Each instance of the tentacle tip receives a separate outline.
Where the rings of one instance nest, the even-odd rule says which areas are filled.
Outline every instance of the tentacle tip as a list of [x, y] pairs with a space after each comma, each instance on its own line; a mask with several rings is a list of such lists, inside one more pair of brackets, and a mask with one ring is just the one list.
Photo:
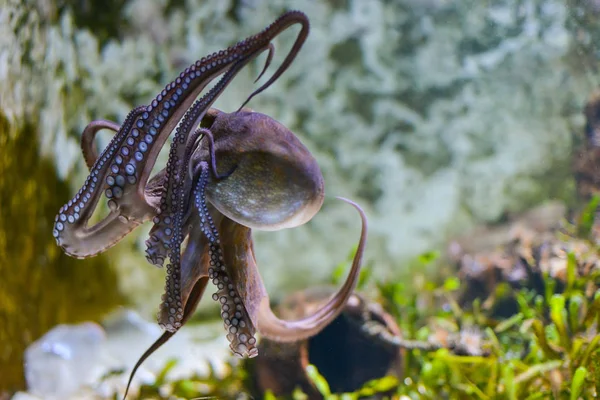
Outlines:
[[145, 242], [147, 246], [146, 253], [146, 258], [149, 263], [158, 267], [162, 267], [164, 264], [165, 258], [159, 254], [155, 248], [156, 242], [151, 239], [149, 239]]
[[238, 166], [236, 163], [228, 172], [227, 172], [223, 174], [215, 174], [215, 178], [218, 180], [223, 180], [231, 176], [236, 170]]
[[164, 330], [171, 333], [174, 333], [182, 327], [182, 319], [183, 315], [180, 313], [176, 313], [169, 311], [174, 309], [167, 306], [163, 306], [159, 312], [157, 318], [159, 326]]
[[233, 342], [229, 345], [231, 350], [234, 355], [240, 358], [253, 358], [257, 356], [259, 352], [257, 348], [252, 346], [247, 346], [246, 344]]
[[233, 355], [241, 359], [245, 358], [243, 354], [238, 352], [231, 346], [230, 347], [232, 351]]
[[161, 257], [160, 257], [155, 254], [151, 254], [147, 253], [146, 258], [149, 263], [158, 267], [163, 267], [165, 258]]
[[181, 324], [174, 323], [176, 324], [168, 323], [163, 323], [159, 322], [159, 326], [164, 330], [168, 332], [175, 333], [181, 325]]

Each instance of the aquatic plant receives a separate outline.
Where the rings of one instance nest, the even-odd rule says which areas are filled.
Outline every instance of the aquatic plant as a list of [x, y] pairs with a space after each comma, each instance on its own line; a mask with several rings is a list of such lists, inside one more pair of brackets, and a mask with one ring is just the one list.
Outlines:
[[[462, 307], [456, 301], [464, 283], [452, 276], [440, 281], [425, 272], [437, 258], [436, 253], [428, 253], [414, 261], [405, 282], [376, 282], [379, 301], [396, 317], [405, 339], [397, 344], [406, 348], [403, 380], [385, 377], [368, 383], [362, 388], [352, 393], [332, 393], [327, 382], [314, 365], [307, 372], [324, 399], [390, 398], [395, 399], [531, 399], [567, 398], [574, 399], [596, 397], [600, 392], [600, 296], [600, 272], [596, 270], [583, 275], [577, 265], [585, 262], [585, 255], [572, 252], [568, 254], [565, 285], [561, 286], [560, 277], [545, 274], [542, 278], [542, 290], [523, 288], [512, 291], [518, 305], [516, 313], [507, 317], [493, 317], [492, 308], [483, 309], [480, 297]], [[565, 243], [581, 239], [597, 250], [587, 228], [577, 223], [567, 230], [574, 233], [583, 232], [580, 237], [554, 232]], [[243, 393], [251, 391], [252, 387], [243, 385], [243, 373], [237, 370], [229, 378], [241, 380], [233, 385]], [[194, 377], [193, 381], [216, 385], [215, 377]], [[188, 394], [193, 396], [216, 395], [213, 389]], [[592, 216], [584, 212], [580, 219], [581, 224], [587, 223]], [[178, 385], [183, 381], [170, 382], [162, 381], [165, 386]], [[303, 399], [303, 394], [297, 391], [290, 398]], [[156, 386], [152, 392], [149, 387], [147, 393], [158, 394]], [[265, 399], [276, 399], [272, 394], [266, 394]], [[498, 286], [498, 292], [506, 291], [506, 287]], [[499, 292], [495, 299], [501, 300], [503, 296]], [[587, 213], [595, 209], [587, 207]], [[376, 393], [389, 393], [384, 396]]]

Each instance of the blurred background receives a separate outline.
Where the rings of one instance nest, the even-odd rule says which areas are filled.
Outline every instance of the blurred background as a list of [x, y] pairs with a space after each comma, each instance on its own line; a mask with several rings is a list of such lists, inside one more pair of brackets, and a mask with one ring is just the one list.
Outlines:
[[[552, 224], [579, 202], [573, 151], [585, 141], [584, 107], [599, 84], [600, 1], [593, 0], [342, 0], [312, 1], [284, 0], [127, 0], [1, 1], [0, 12], [0, 394], [25, 389], [23, 350], [56, 324], [100, 320], [125, 305], [152, 322], [162, 294], [165, 272], [147, 264], [143, 252], [149, 225], [141, 228], [106, 253], [87, 260], [70, 259], [56, 246], [51, 231], [56, 212], [80, 187], [88, 173], [79, 149], [80, 132], [94, 118], [122, 122], [132, 107], [146, 103], [183, 69], [200, 58], [261, 30], [287, 9], [301, 9], [311, 20], [311, 33], [296, 61], [272, 87], [251, 101], [249, 108], [270, 115], [291, 129], [314, 154], [325, 176], [327, 195], [349, 197], [365, 207], [371, 224], [366, 263], [375, 279], [394, 281], [405, 276], [407, 266], [425, 252], [444, 251], [454, 238], [463, 238], [462, 247], [474, 241], [467, 235], [477, 226], [502, 224], [535, 207], [544, 206], [547, 213], [535, 214], [537, 223]], [[304, 227], [278, 232], [256, 232], [257, 260], [272, 298], [280, 299], [293, 291], [328, 281], [338, 264], [346, 260], [359, 232], [359, 224], [350, 208], [328, 200], [320, 213]], [[241, 73], [214, 106], [229, 112], [236, 110], [255, 87], [252, 82], [262, 67], [262, 58]], [[276, 39], [275, 65], [280, 62], [296, 35], [291, 29]], [[111, 135], [102, 133], [100, 142], [106, 145]]]

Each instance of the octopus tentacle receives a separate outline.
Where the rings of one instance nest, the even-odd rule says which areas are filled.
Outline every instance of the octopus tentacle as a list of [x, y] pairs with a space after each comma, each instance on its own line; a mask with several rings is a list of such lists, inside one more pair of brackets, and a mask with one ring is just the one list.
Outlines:
[[[263, 31], [265, 35], [268, 31], [274, 37], [292, 25], [298, 23], [301, 25], [301, 30], [298, 34], [295, 42], [280, 66], [267, 82], [253, 92], [240, 107], [240, 110], [254, 97], [266, 89], [279, 78], [284, 71], [289, 67], [300, 50], [308, 35], [309, 31], [309, 22], [307, 16], [303, 13], [299, 11], [290, 11], [283, 15], [279, 18]], [[270, 48], [270, 58], [271, 58], [274, 51]], [[262, 75], [262, 72], [259, 76], [259, 79]], [[268, 61], [270, 64], [270, 59]]]
[[[179, 151], [179, 146], [171, 146], [171, 158], [177, 162], [172, 181], [175, 185], [170, 185], [173, 189], [172, 196], [173, 206], [169, 214], [172, 219], [173, 229], [169, 232], [170, 228], [161, 229], [160, 220], [155, 222], [153, 238], [162, 232], [171, 238], [163, 243], [164, 249], [169, 251], [170, 262], [167, 266], [167, 275], [165, 285], [165, 292], [158, 316], [159, 323], [165, 330], [174, 332], [182, 326], [184, 301], [182, 294], [182, 274], [180, 257], [181, 245], [185, 236], [183, 231], [186, 218], [185, 210], [189, 208], [185, 204], [189, 199], [184, 195], [191, 192], [192, 180], [187, 174], [192, 152], [197, 139], [200, 135], [200, 131], [196, 130], [189, 139], [182, 155]], [[161, 205], [166, 204], [165, 197], [169, 195], [169, 190], [164, 190]], [[149, 250], [156, 249], [156, 254], [160, 254], [160, 248], [149, 246]], [[167, 222], [168, 217], [164, 217], [162, 222]], [[148, 251], [148, 255], [153, 254]], [[167, 174], [169, 169], [167, 166]]]
[[251, 229], [227, 218], [223, 217], [219, 225], [219, 232], [221, 236], [221, 246], [228, 251], [224, 255], [224, 264], [232, 282], [242, 297], [242, 302], [254, 326], [261, 335], [279, 342], [286, 342], [304, 339], [316, 334], [337, 317], [342, 311], [358, 280], [367, 234], [367, 219], [362, 209], [357, 204], [345, 199], [341, 199], [356, 208], [360, 215], [362, 226], [358, 247], [351, 268], [344, 284], [332, 297], [328, 302], [313, 314], [296, 321], [287, 321], [277, 318], [273, 313], [269, 304], [269, 298], [256, 264], [251, 235]]
[[200, 164], [201, 174], [194, 194], [196, 207], [199, 212], [202, 230], [209, 242], [209, 254], [210, 258], [209, 277], [217, 288], [217, 292], [212, 295], [213, 300], [218, 301], [221, 306], [221, 315], [232, 352], [241, 357], [255, 357], [258, 353], [254, 336], [255, 328], [230, 277], [224, 264], [224, 259], [220, 243], [218, 231], [209, 212], [205, 196], [206, 186], [209, 180], [209, 168], [207, 162], [203, 161]]
[[[87, 223], [92, 214], [107, 183], [103, 181], [103, 177], [108, 173], [109, 163], [117, 149], [118, 145], [125, 140], [138, 114], [138, 109], [134, 109], [128, 115], [124, 123], [113, 138], [108, 147], [104, 149], [93, 165], [91, 171], [84, 184], [75, 197], [62, 207], [56, 217], [53, 233], [58, 245], [62, 247], [67, 254], [80, 258], [92, 256], [115, 244], [119, 240], [149, 217], [153, 209], [143, 199], [138, 208], [138, 212], [130, 217], [120, 216], [116, 202], [109, 202], [110, 212], [108, 216], [92, 227], [88, 227]], [[111, 184], [121, 183], [122, 176], [118, 181], [112, 178]], [[88, 154], [93, 157], [94, 152]]]
[[[171, 245], [172, 223], [173, 214], [164, 215], [162, 219], [157, 216], [153, 219], [154, 224], [149, 233], [149, 238], [146, 242], [147, 247], [146, 252], [146, 257], [149, 263], [158, 266], [162, 266], [166, 257], [168, 256], [168, 251]], [[182, 185], [184, 180], [182, 174], [186, 173], [184, 169], [189, 164], [189, 160], [196, 145], [197, 140], [200, 135], [198, 130], [191, 135], [185, 148], [172, 147], [170, 157], [177, 163], [184, 163], [179, 167], [175, 177], [177, 185]], [[167, 197], [171, 194], [169, 190], [163, 190], [161, 196], [161, 211], [167, 211]], [[172, 169], [168, 166], [165, 172], [165, 183], [170, 176], [168, 173]]]
[[[272, 78], [258, 90], [263, 91], [288, 67], [308, 34], [308, 19], [301, 12], [288, 12], [260, 33], [246, 39], [227, 49], [203, 58], [183, 71], [177, 79], [166, 86], [140, 115], [135, 110], [130, 113], [126, 121], [97, 161], [82, 188], [76, 196], [60, 209], [53, 232], [58, 244], [70, 255], [77, 257], [86, 257], [94, 255], [112, 246], [135, 227], [156, 214], [156, 207], [145, 196], [144, 189], [162, 146], [194, 100], [211, 81], [231, 67], [239, 66], [236, 72], [263, 51], [270, 48], [270, 41], [289, 26], [299, 22], [303, 27], [293, 48]], [[102, 191], [106, 194], [111, 212], [107, 217], [92, 228], [87, 228], [87, 222], [96, 206]], [[200, 120], [203, 115], [196, 115]]]
[[206, 137], [208, 141], [209, 152], [209, 156], [211, 160], [211, 168], [213, 176], [218, 180], [227, 178], [234, 172], [237, 167], [238, 166], [234, 165], [231, 170], [224, 174], [219, 174], [217, 168], [216, 164], [215, 147], [214, 136], [210, 130], [206, 128], [200, 128], [200, 133], [202, 133], [203, 137]]
[[[103, 129], [108, 129], [117, 132], [120, 130], [120, 125], [112, 121], [102, 120], [96, 120], [87, 125], [82, 132], [81, 143], [81, 147], [84, 159], [89, 170], [91, 171], [98, 157], [98, 154], [94, 142], [95, 137], [98, 132]], [[145, 111], [146, 106], [137, 106], [132, 112], [133, 116], [138, 116]]]
[[[230, 68], [213, 88], [189, 108], [177, 129], [172, 143], [165, 173], [165, 180], [166, 184], [160, 204], [158, 214], [154, 219], [153, 236], [147, 243], [147, 256], [149, 263], [161, 265], [169, 254], [172, 246], [168, 232], [173, 232], [174, 199], [178, 198], [182, 195], [178, 191], [178, 178], [171, 179], [180, 164], [182, 148], [188, 143], [188, 135], [199, 123], [216, 99], [244, 66], [264, 50], [272, 51], [270, 40], [291, 25], [300, 23], [302, 28], [294, 46], [282, 64], [274, 74], [277, 78], [291, 64], [308, 33], [308, 18], [301, 12], [290, 12], [285, 14], [268, 27], [262, 32], [237, 44], [234, 49], [238, 47], [245, 48], [255, 42], [261, 44], [244, 56], [236, 57]], [[271, 78], [260, 90], [266, 89], [275, 79]], [[267, 59], [267, 66], [272, 58], [271, 54]], [[173, 281], [178, 280], [174, 276]]]
[[342, 286], [324, 306], [308, 317], [293, 321], [287, 321], [277, 318], [273, 313], [271, 309], [267, 298], [263, 298], [258, 310], [257, 321], [257, 327], [261, 335], [276, 341], [283, 342], [301, 340], [313, 336], [319, 332], [335, 319], [343, 310], [344, 306], [351, 295], [358, 281], [363, 254], [366, 245], [367, 231], [367, 219], [365, 214], [359, 205], [345, 198], [337, 197], [339, 199], [351, 205], [359, 212], [362, 224], [361, 233], [356, 253], [352, 263], [351, 269], [346, 280]]
[[84, 160], [91, 173], [92, 168], [98, 157], [98, 154], [94, 142], [97, 132], [103, 129], [108, 129], [118, 133], [120, 125], [114, 122], [105, 120], [94, 120], [84, 128], [81, 139], [81, 148]]
[[[123, 396], [123, 400], [126, 399], [128, 393], [134, 376], [137, 370], [147, 358], [151, 356], [156, 351], [170, 339], [176, 332], [169, 331], [165, 331], [142, 355], [138, 360], [131, 371], [125, 391]], [[191, 316], [195, 310], [206, 288], [208, 281], [208, 277], [203, 277], [197, 280], [191, 291], [189, 298], [184, 309], [184, 314], [182, 322], [184, 325]]]
[[[180, 288], [181, 282], [179, 256], [180, 248], [183, 237], [180, 232], [181, 228], [178, 224], [182, 223], [184, 214], [183, 209], [184, 196], [187, 192], [182, 184], [189, 161], [189, 157], [180, 158], [181, 150], [188, 142], [188, 136], [192, 129], [197, 126], [215, 100], [244, 66], [261, 52], [271, 47], [267, 44], [250, 55], [235, 62], [214, 87], [205, 95], [193, 104], [186, 113], [181, 123], [177, 128], [170, 151], [165, 174], [166, 184], [161, 201], [159, 214], [154, 219], [155, 226], [154, 231], [155, 238], [164, 237], [169, 231], [174, 236], [164, 241], [153, 240], [149, 243], [148, 252], [150, 262], [161, 262], [167, 256], [171, 259], [167, 269], [167, 274], [164, 299], [161, 305], [158, 319], [161, 326], [168, 330], [176, 330], [181, 327], [182, 305]], [[256, 37], [261, 37], [272, 30], [278, 33], [292, 24], [299, 22], [303, 24], [303, 31], [307, 29], [307, 20], [304, 14], [291, 13], [289, 17], [285, 15]], [[293, 59], [296, 54], [292, 53], [285, 59]], [[274, 73], [277, 75], [283, 72], [281, 67]], [[268, 85], [275, 80], [270, 79]], [[282, 67], [287, 68], [289, 63]], [[302, 38], [300, 45], [304, 42]]]
[[268, 53], [267, 58], [263, 67], [263, 69], [256, 79], [255, 79], [254, 83], [258, 82], [267, 70], [271, 63], [273, 58], [275, 49], [273, 44], [269, 42], [268, 49]]

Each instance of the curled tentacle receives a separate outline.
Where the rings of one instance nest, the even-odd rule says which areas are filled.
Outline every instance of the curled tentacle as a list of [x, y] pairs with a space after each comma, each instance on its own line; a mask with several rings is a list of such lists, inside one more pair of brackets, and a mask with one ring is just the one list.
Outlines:
[[[70, 255], [77, 257], [86, 257], [94, 255], [112, 246], [135, 227], [156, 214], [156, 207], [146, 198], [144, 189], [162, 146], [194, 100], [213, 79], [229, 70], [235, 73], [264, 50], [270, 49], [270, 41], [289, 26], [298, 23], [302, 25], [302, 29], [291, 51], [271, 79], [258, 90], [264, 90], [288, 67], [306, 38], [308, 31], [308, 19], [301, 12], [288, 12], [260, 33], [248, 38], [225, 50], [199, 60], [181, 73], [176, 80], [168, 84], [144, 110], [136, 109], [129, 114], [125, 122], [98, 159], [82, 188], [73, 199], [60, 209], [53, 232], [58, 244]], [[111, 212], [106, 218], [91, 228], [87, 227], [87, 223], [97, 204], [101, 193], [105, 193]], [[222, 89], [213, 92], [210, 103], [216, 99]], [[194, 115], [196, 121], [202, 118], [205, 109]], [[94, 153], [88, 152], [88, 161]]]
[[[240, 107], [240, 110], [255, 96], [265, 90], [274, 82], [278, 79], [285, 70], [289, 67], [300, 50], [309, 33], [309, 21], [304, 13], [297, 11], [290, 11], [283, 15], [264, 30], [264, 34], [270, 33], [271, 37], [275, 37], [290, 26], [297, 23], [301, 24], [301, 30], [298, 35], [296, 40], [293, 45], [288, 54], [280, 66], [267, 82], [253, 92]], [[270, 55], [267, 61], [269, 64], [274, 50], [270, 49]], [[262, 75], [262, 72], [259, 76], [259, 79]]]
[[294, 321], [287, 321], [277, 318], [273, 313], [267, 299], [263, 299], [259, 307], [257, 326], [260, 333], [266, 337], [280, 342], [301, 340], [313, 336], [319, 332], [335, 319], [342, 311], [347, 301], [350, 297], [358, 281], [362, 259], [366, 243], [367, 233], [367, 220], [363, 210], [355, 203], [347, 199], [339, 197], [337, 198], [351, 205], [359, 212], [362, 224], [361, 234], [355, 256], [352, 263], [351, 269], [346, 280], [342, 286], [338, 291], [326, 304], [310, 316]]
[[[91, 171], [98, 158], [98, 154], [94, 142], [97, 133], [103, 129], [108, 129], [117, 132], [120, 130], [120, 126], [115, 122], [104, 120], [96, 120], [87, 125], [82, 132], [81, 143], [82, 154], [89, 170]], [[135, 118], [143, 114], [147, 106], [138, 106], [130, 112], [131, 118]]]
[[287, 321], [277, 318], [271, 310], [268, 296], [256, 265], [254, 254], [250, 229], [226, 218], [221, 221], [219, 231], [221, 235], [221, 246], [228, 251], [224, 255], [224, 264], [234, 285], [241, 297], [244, 306], [254, 327], [265, 337], [282, 342], [304, 339], [318, 333], [339, 315], [356, 285], [359, 275], [362, 257], [366, 243], [367, 231], [367, 222], [365, 214], [359, 206], [349, 200], [341, 199], [356, 208], [360, 215], [362, 224], [362, 228], [357, 250], [348, 277], [342, 286], [324, 306], [308, 317], [295, 321]]
[[[125, 177], [121, 176], [104, 178], [112, 167], [110, 163], [120, 144], [128, 135], [138, 114], [139, 109], [135, 109], [130, 112], [125, 121], [109, 145], [96, 160], [86, 181], [75, 197], [60, 209], [55, 221], [53, 233], [58, 245], [62, 247], [67, 254], [79, 258], [92, 256], [115, 244], [124, 236], [151, 216], [154, 212], [154, 207], [144, 198], [137, 197], [128, 212], [124, 213], [119, 208], [118, 204], [114, 200], [108, 202], [111, 212], [104, 219], [91, 227], [86, 226], [104, 190], [111, 198], [115, 194], [122, 194], [121, 185], [125, 183]], [[88, 156], [88, 162], [94, 157], [94, 151], [89, 151]], [[90, 150], [93, 146], [88, 146], [86, 141], [85, 147]], [[122, 158], [115, 158], [115, 162], [122, 161]], [[92, 132], [96, 128], [92, 126], [88, 132]], [[86, 133], [86, 138], [91, 136]]]
[[118, 133], [120, 127], [117, 123], [105, 120], [96, 120], [87, 125], [82, 133], [81, 142], [81, 148], [85, 163], [90, 171], [91, 171], [98, 157], [98, 154], [94, 142], [97, 132], [103, 129], [108, 129]]
[[256, 79], [255, 79], [254, 83], [258, 82], [260, 79], [264, 74], [270, 65], [272, 61], [274, 54], [275, 49], [273, 44], [269, 42], [268, 51], [269, 51], [263, 69]]
[[212, 133], [209, 129], [205, 128], [200, 128], [200, 132], [203, 136], [207, 138], [208, 142], [209, 152], [211, 163], [211, 171], [215, 179], [219, 180], [224, 179], [230, 176], [237, 167], [234, 165], [230, 171], [226, 173], [222, 174], [219, 173], [216, 164], [215, 146], [214, 141], [214, 137]]

